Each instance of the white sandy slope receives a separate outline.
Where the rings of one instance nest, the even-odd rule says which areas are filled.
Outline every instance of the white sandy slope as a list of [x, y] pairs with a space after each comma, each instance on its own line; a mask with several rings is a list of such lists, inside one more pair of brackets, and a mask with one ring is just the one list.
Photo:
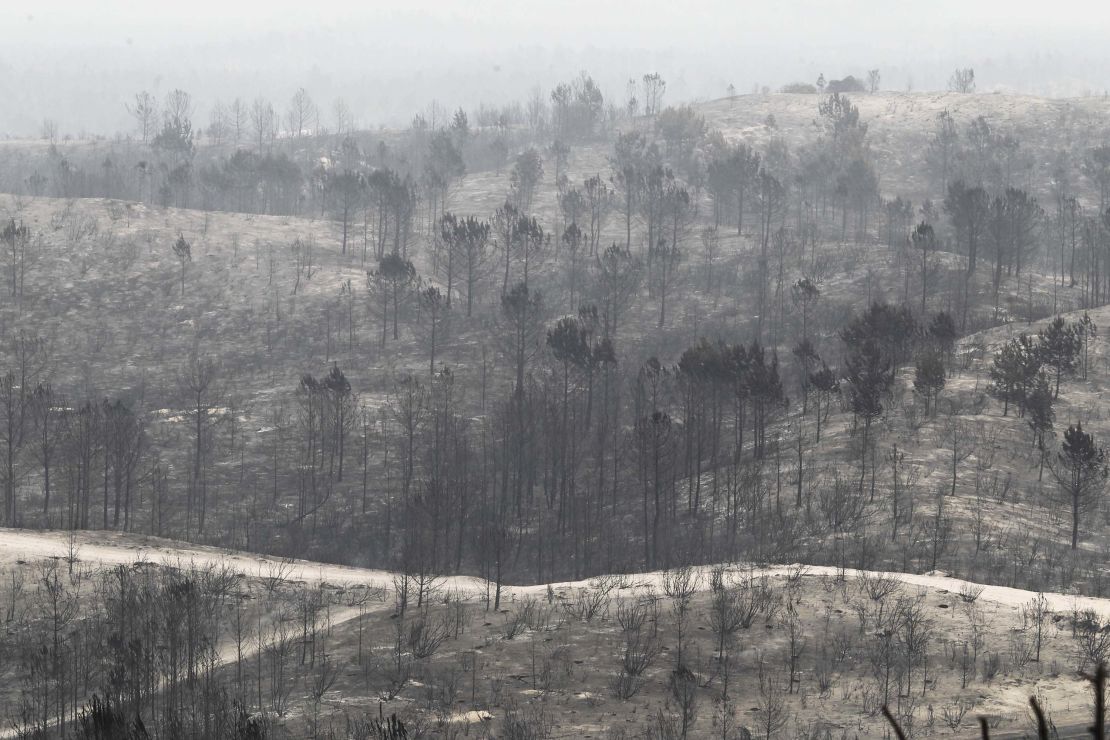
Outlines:
[[[392, 587], [395, 572], [299, 560], [287, 560], [245, 552], [220, 549], [164, 539], [106, 532], [78, 532], [73, 537], [77, 560], [88, 565], [111, 566], [143, 562], [172, 567], [196, 567], [223, 566], [249, 577], [269, 578], [280, 569], [288, 581], [312, 585]], [[69, 532], [33, 531], [0, 528], [0, 565], [19, 561], [30, 562], [47, 558], [68, 558], [72, 538]], [[888, 574], [908, 585], [934, 590], [958, 593], [968, 585], [982, 588], [980, 599], [1006, 606], [1018, 607], [1029, 602], [1037, 592], [1000, 586], [978, 584], [936, 573], [918, 574], [893, 572]], [[857, 578], [860, 572], [853, 569], [839, 570], [832, 566], [813, 566], [790, 564], [757, 566], [745, 563], [737, 563], [732, 566], [744, 573], [780, 577], [800, 573], [805, 577], [838, 576]], [[1110, 619], [1110, 599], [1049, 592], [1044, 594], [1052, 611], [1090, 610]], [[596, 584], [597, 578], [578, 581], [503, 587], [503, 600], [552, 592], [563, 595]], [[630, 595], [649, 590], [662, 591], [664, 571], [631, 574], [622, 579], [621, 595]], [[477, 595], [494, 586], [481, 578], [466, 576], [446, 576], [436, 584], [439, 588]], [[698, 567], [700, 589], [708, 589], [710, 566]]]

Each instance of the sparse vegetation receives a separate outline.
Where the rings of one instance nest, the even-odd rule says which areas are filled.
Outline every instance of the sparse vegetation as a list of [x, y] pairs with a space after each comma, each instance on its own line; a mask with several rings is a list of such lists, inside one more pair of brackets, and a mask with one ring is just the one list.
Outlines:
[[[1052, 100], [976, 92], [975, 70], [961, 66], [947, 82], [952, 94], [891, 92], [899, 69], [755, 88], [755, 94], [691, 103], [682, 78], [641, 69], [617, 95], [585, 70], [513, 104], [431, 104], [402, 128], [371, 128], [340, 98], [328, 113], [300, 86], [282, 107], [262, 97], [203, 102], [181, 89], [135, 94], [123, 111], [134, 131], [114, 140], [67, 139], [48, 116], [35, 140], [0, 145], [0, 259], [8, 300], [0, 303], [0, 524], [24, 552], [0, 559], [2, 718], [14, 737], [360, 737], [486, 736], [823, 737], [964, 733], [972, 726], [1026, 730], [1026, 692], [1060, 725], [1087, 720], [1076, 693], [1110, 656], [1107, 468], [1106, 347], [1095, 327], [1110, 317], [1110, 151], [1103, 143], [1106, 99]], [[123, 557], [129, 547], [155, 550], [163, 560]]]

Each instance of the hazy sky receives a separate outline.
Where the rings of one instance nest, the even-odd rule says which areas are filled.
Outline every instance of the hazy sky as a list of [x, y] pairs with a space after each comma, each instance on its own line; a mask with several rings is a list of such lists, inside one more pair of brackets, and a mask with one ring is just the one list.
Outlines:
[[99, 43], [121, 42], [146, 35], [182, 39], [194, 34], [239, 34], [310, 27], [338, 29], [355, 25], [370, 31], [377, 25], [406, 28], [416, 33], [422, 27], [445, 25], [466, 29], [459, 39], [461, 45], [480, 43], [508, 32], [528, 42], [545, 41], [556, 43], [686, 43], [729, 41], [735, 33], [779, 33], [823, 29], [867, 34], [874, 31], [909, 35], [934, 28], [972, 26], [1002, 29], [1090, 28], [1109, 17], [1104, 2], [1037, 2], [990, 0], [936, 0], [927, 3], [892, 0], [774, 0], [759, 3], [734, 0], [698, 0], [686, 2], [568, 0], [540, 2], [500, 0], [472, 0], [465, 2], [439, 0], [344, 2], [197, 0], [178, 3], [124, 0], [50, 0], [21, 3], [6, 1], [0, 15], [6, 25], [20, 20], [25, 31], [7, 36], [14, 41], [71, 43], [95, 34]]
[[829, 78], [881, 68], [885, 88], [941, 89], [954, 66], [974, 66], [981, 89], [1014, 88], [1045, 94], [1101, 92], [1110, 86], [1110, 2], [1001, 2], [997, 0], [832, 0], [824, 3], [795, 0], [692, 0], [688, 2], [473, 0], [469, 2], [373, 0], [349, 3], [273, 0], [269, 2], [124, 0], [0, 0], [0, 24], [6, 40], [0, 48], [0, 94], [16, 104], [0, 106], [0, 134], [34, 135], [44, 117], [56, 119], [64, 132], [114, 133], [129, 125], [122, 103], [141, 88], [162, 94], [177, 86], [192, 92], [202, 118], [213, 100], [266, 95], [281, 109], [296, 88], [304, 85], [323, 108], [342, 95], [363, 124], [397, 124], [435, 98], [448, 107], [523, 98], [535, 84], [545, 89], [585, 68], [595, 76], [611, 99], [623, 97], [625, 80], [656, 69], [668, 80], [668, 100], [719, 97], [730, 82], [743, 92], [757, 85], [777, 86], [824, 72]]

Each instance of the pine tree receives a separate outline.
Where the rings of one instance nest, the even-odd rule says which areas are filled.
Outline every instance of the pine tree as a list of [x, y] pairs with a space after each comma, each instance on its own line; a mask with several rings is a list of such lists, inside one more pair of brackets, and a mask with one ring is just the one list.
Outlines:
[[827, 417], [831, 404], [832, 397], [838, 394], [840, 389], [840, 381], [836, 374], [822, 361], [822, 367], [810, 374], [810, 385], [817, 397], [817, 415], [816, 442], [820, 442], [820, 436], [822, 423]]
[[929, 341], [950, 361], [955, 348], [955, 344], [958, 334], [955, 322], [951, 315], [942, 311], [934, 315], [927, 328], [927, 334]]
[[893, 381], [893, 372], [891, 362], [882, 356], [876, 341], [869, 339], [856, 348], [846, 360], [846, 377], [849, 393], [849, 404], [858, 424], [862, 423], [863, 433], [861, 444], [861, 474], [859, 486], [861, 492], [866, 473], [866, 460], [871, 440], [870, 433], [873, 422], [881, 416], [884, 410], [882, 403], [883, 398], [888, 392]]
[[1011, 403], [1018, 407], [1020, 413], [1024, 416], [1027, 394], [1031, 385], [1041, 368], [1041, 354], [1037, 345], [1029, 336], [1023, 333], [1008, 342], [996, 355], [989, 373], [988, 393], [1004, 403], [1004, 416], [1008, 414], [1008, 410]]
[[1054, 398], [1058, 398], [1061, 375], [1072, 374], [1076, 371], [1082, 345], [1082, 338], [1074, 325], [1067, 324], [1062, 316], [1057, 316], [1038, 336], [1040, 342], [1039, 353], [1043, 364], [1053, 368], [1055, 376]]
[[930, 414], [930, 402], [935, 403], [938, 394], [944, 388], [946, 381], [946, 376], [943, 362], [939, 353], [934, 351], [927, 351], [919, 355], [915, 368], [914, 389], [925, 398], [926, 415]]
[[184, 296], [185, 286], [185, 275], [186, 263], [192, 261], [191, 248], [190, 244], [184, 239], [183, 235], [179, 233], [178, 238], [172, 247], [173, 252], [180, 262], [181, 271], [180, 275], [181, 295]]
[[1096, 446], [1092, 435], [1083, 431], [1081, 422], [1068, 428], [1052, 471], [1061, 492], [1070, 507], [1072, 518], [1071, 547], [1077, 549], [1080, 516], [1095, 503], [1107, 475], [1104, 450]]
[[381, 259], [377, 270], [368, 272], [368, 288], [373, 298], [371, 308], [379, 314], [382, 320], [381, 339], [381, 346], [384, 346], [389, 335], [390, 318], [392, 318], [392, 334], [394, 341], [399, 338], [398, 316], [402, 302], [407, 300], [410, 290], [416, 283], [416, 272], [412, 262], [395, 253], [390, 253]]
[[854, 351], [868, 341], [873, 341], [883, 360], [896, 368], [908, 353], [918, 332], [918, 325], [909, 308], [905, 306], [895, 306], [887, 303], [873, 302], [866, 313], [856, 318], [842, 330], [840, 336], [850, 352]]
[[1043, 372], [1038, 374], [1037, 378], [1027, 399], [1027, 411], [1026, 420], [1033, 434], [1033, 443], [1039, 452], [1039, 480], [1043, 478], [1043, 473], [1045, 453], [1045, 435], [1052, 430], [1055, 417], [1053, 407], [1053, 396], [1048, 384], [1048, 377]]
[[1073, 323], [1073, 327], [1082, 344], [1083, 360], [1083, 365], [1082, 376], [1085, 381], [1087, 379], [1088, 365], [1088, 353], [1089, 343], [1091, 339], [1097, 337], [1097, 327], [1090, 317], [1088, 313], [1084, 312], [1083, 317], [1079, 320]]

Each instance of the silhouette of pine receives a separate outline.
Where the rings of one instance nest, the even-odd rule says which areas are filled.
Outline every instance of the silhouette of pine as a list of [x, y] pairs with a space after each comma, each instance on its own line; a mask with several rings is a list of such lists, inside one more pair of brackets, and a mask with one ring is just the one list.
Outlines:
[[370, 728], [371, 737], [375, 740], [406, 740], [409, 736], [406, 727], [396, 714], [391, 714], [390, 718], [386, 719], [380, 717], [370, 723]]
[[[1095, 740], [1105, 740], [1106, 736], [1105, 725], [1105, 690], [1107, 671], [1105, 664], [1100, 663], [1094, 675], [1080, 674], [1090, 682], [1095, 696], [1093, 724], [1087, 730]], [[1035, 697], [1030, 697], [1029, 702], [1037, 723], [1037, 740], [1048, 740], [1050, 736], [1049, 723], [1043, 710]], [[882, 706], [882, 713], [892, 727], [896, 736], [902, 740], [907, 737], [905, 733], [886, 705]], [[988, 721], [983, 717], [979, 718], [981, 737], [985, 740], [989, 740]]]
[[94, 694], [79, 718], [79, 728], [77, 737], [83, 740], [150, 740], [150, 736], [140, 717], [136, 716], [134, 720], [129, 722], [118, 707], [113, 706], [109, 698], [102, 698]]
[[234, 705], [235, 723], [229, 740], [265, 740], [268, 736], [264, 722], [260, 718], [252, 716], [241, 702], [236, 701]]

